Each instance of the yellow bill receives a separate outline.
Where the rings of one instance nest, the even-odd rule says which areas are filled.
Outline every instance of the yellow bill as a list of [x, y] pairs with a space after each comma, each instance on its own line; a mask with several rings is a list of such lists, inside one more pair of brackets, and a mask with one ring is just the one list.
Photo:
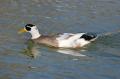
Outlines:
[[19, 30], [18, 34], [19, 32], [19, 34], [27, 32], [27, 30], [25, 29], [20, 29], [22, 30]]

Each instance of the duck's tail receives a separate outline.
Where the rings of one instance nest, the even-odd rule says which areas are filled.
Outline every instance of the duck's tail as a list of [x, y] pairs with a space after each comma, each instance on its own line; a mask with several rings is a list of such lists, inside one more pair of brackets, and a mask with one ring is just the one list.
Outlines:
[[86, 33], [80, 37], [83, 38], [88, 41], [91, 41], [95, 39], [96, 37], [97, 39], [97, 34], [95, 33]]

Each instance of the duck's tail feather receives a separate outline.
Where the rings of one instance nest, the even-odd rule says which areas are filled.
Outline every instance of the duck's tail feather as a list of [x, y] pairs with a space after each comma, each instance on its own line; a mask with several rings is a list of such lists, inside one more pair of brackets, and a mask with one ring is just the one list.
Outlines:
[[86, 33], [80, 37], [83, 38], [88, 41], [90, 41], [96, 38], [97, 38], [97, 34], [95, 33]]

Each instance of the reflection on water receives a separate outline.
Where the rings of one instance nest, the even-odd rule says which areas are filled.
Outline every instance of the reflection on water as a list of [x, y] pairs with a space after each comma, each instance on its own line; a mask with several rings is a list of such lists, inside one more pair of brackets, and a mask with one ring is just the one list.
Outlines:
[[[30, 57], [34, 58], [39, 57], [41, 53], [37, 44], [36, 46], [30, 39], [27, 43], [27, 48], [22, 51], [22, 53]], [[80, 53], [80, 52], [74, 49], [70, 49], [58, 48], [50, 48], [50, 50], [54, 51], [59, 53], [66, 54], [74, 56], [87, 56]], [[81, 51], [86, 51], [82, 49]]]
[[74, 50], [68, 49], [58, 49], [57, 52], [70, 55], [75, 56], [87, 56], [79, 53], [81, 52], [79, 52]]
[[40, 51], [36, 49], [38, 48], [34, 45], [33, 40], [32, 42], [31, 40], [27, 42], [27, 48], [22, 51], [22, 53], [32, 58], [35, 58], [40, 56]]

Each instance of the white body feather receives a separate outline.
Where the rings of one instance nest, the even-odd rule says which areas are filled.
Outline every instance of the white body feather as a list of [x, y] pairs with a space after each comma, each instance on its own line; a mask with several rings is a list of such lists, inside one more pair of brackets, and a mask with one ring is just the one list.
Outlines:
[[[77, 33], [77, 34], [72, 34], [72, 33], [64, 33], [64, 34], [59, 36], [58, 38], [56, 38], [58, 42], [58, 45], [59, 47], [66, 47], [66, 48], [76, 48], [76, 47], [81, 47], [85, 45], [90, 43], [90, 41], [87, 41], [85, 39], [82, 38], [80, 38], [82, 35], [86, 33]], [[68, 38], [67, 40], [66, 38]], [[69, 36], [70, 36], [70, 37]], [[68, 37], [69, 37], [69, 38]]]

